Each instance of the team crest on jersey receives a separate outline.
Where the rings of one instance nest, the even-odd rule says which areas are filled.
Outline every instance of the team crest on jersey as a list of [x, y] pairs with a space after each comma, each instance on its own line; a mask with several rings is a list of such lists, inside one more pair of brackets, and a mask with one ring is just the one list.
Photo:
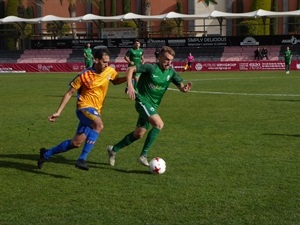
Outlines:
[[107, 77], [108, 81], [109, 80], [111, 79], [111, 75], [109, 74]]
[[170, 79], [170, 75], [167, 76], [167, 81], [171, 80]]

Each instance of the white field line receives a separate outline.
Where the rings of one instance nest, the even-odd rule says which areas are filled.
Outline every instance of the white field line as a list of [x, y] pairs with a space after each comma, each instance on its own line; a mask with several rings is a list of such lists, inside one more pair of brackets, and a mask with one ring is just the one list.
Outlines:
[[[202, 91], [194, 91], [192, 90], [189, 92], [194, 93], [208, 94], [219, 95], [230, 95], [249, 96], [267, 96], [286, 97], [300, 97], [300, 94], [271, 94], [253, 93], [240, 93], [224, 92], [220, 92]], [[217, 78], [199, 79], [191, 79], [187, 81], [202, 81], [219, 80], [229, 80], [248, 79], [262, 79], [279, 78], [277, 77], [255, 77], [251, 78], [247, 77], [248, 78]], [[168, 90], [176, 91], [180, 91], [178, 89], [170, 88], [168, 88]], [[283, 78], [286, 79], [286, 77]]]
[[[188, 92], [195, 93], [207, 94], [220, 95], [232, 95], [249, 96], [269, 96], [286, 97], [300, 97], [300, 94], [269, 94], [251, 93], [239, 93], [223, 92], [219, 92], [201, 91], [195, 91], [191, 90]], [[179, 91], [178, 89], [170, 88], [168, 88], [168, 90], [175, 91]]]
[[193, 79], [185, 80], [186, 82], [191, 81], [206, 81], [223, 80], [239, 80], [246, 79], [244, 80], [255, 79], [279, 79], [277, 78], [282, 79], [299, 79], [300, 77], [281, 77], [283, 78], [277, 77], [235, 77], [233, 78], [211, 78], [197, 79]]

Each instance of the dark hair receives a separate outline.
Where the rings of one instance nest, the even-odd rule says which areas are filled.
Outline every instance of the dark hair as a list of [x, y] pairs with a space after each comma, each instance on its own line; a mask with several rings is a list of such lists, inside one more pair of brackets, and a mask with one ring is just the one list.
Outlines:
[[94, 55], [94, 58], [101, 59], [102, 59], [103, 56], [108, 55], [109, 57], [110, 54], [108, 50], [106, 49], [99, 49], [95, 51], [93, 55]]
[[140, 44], [140, 40], [139, 39], [135, 39], [134, 43], [135, 42], [139, 42]]

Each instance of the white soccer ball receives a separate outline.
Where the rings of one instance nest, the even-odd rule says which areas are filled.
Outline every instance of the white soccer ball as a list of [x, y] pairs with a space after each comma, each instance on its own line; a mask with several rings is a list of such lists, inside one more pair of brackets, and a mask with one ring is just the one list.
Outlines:
[[151, 173], [156, 174], [163, 174], [166, 170], [166, 163], [163, 159], [159, 157], [156, 157], [152, 159], [149, 164], [150, 170]]

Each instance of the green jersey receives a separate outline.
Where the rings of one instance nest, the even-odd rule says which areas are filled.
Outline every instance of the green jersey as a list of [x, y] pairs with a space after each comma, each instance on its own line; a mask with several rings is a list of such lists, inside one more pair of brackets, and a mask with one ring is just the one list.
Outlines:
[[91, 67], [93, 64], [93, 60], [92, 49], [90, 48], [84, 48], [84, 49], [83, 51], [85, 56], [84, 59], [85, 64], [86, 68]]
[[285, 51], [284, 55], [285, 63], [288, 64], [286, 63], [290, 64], [291, 62], [292, 54], [291, 50], [286, 50], [288, 51]]
[[[142, 57], [144, 54], [144, 50], [139, 48], [140, 49], [136, 49], [132, 48], [133, 49], [129, 49], [126, 53], [126, 56], [129, 57], [130, 61], [134, 62], [134, 64], [135, 65], [141, 65]], [[127, 65], [129, 66], [133, 66], [133, 65], [129, 64]]]
[[152, 105], [156, 109], [159, 105], [161, 101], [171, 82], [175, 84], [176, 86], [180, 84], [183, 80], [172, 67], [166, 70], [161, 70], [157, 64], [144, 64], [137, 67], [137, 73], [141, 73], [139, 80], [136, 86], [136, 92], [137, 100], [146, 101]]

